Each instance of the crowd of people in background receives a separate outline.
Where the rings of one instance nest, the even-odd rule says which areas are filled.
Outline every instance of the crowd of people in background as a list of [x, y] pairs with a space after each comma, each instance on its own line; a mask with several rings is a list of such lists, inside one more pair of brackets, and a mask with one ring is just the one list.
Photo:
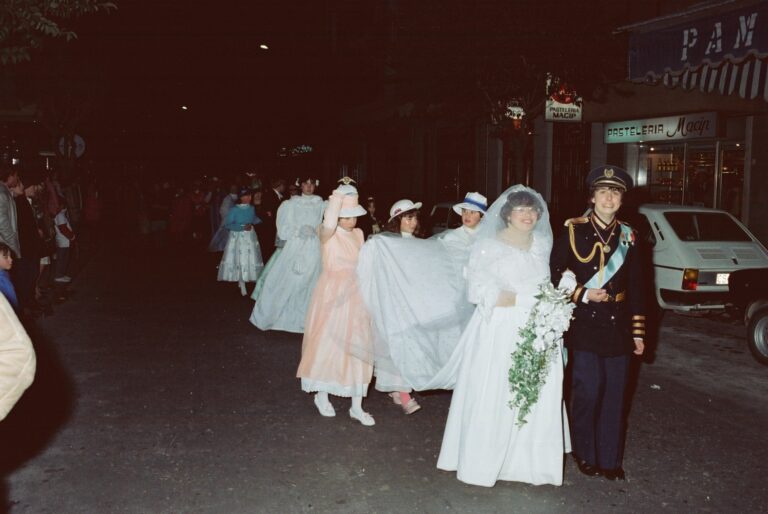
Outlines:
[[0, 169], [0, 265], [1, 269], [0, 282], [4, 296], [22, 318], [51, 314], [53, 305], [66, 300], [72, 290], [70, 284], [79, 265], [81, 245], [78, 235], [85, 232], [89, 243], [95, 243], [98, 237], [102, 205], [95, 178], [86, 173], [80, 180], [69, 180], [55, 171], [18, 169], [2, 163]]

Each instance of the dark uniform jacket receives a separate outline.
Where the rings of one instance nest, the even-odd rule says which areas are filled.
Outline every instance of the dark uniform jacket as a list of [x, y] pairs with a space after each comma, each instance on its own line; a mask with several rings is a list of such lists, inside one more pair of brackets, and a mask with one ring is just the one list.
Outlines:
[[[577, 286], [571, 299], [577, 304], [570, 327], [565, 336], [565, 345], [572, 350], [592, 352], [605, 357], [618, 356], [631, 353], [634, 349], [633, 337], [643, 338], [645, 333], [644, 325], [645, 321], [641, 261], [633, 233], [629, 240], [622, 236], [621, 222], [617, 221], [605, 229], [601, 229], [598, 221], [587, 217], [568, 220], [566, 228], [554, 244], [550, 262], [552, 282], [557, 285], [563, 272], [570, 269], [576, 276]], [[603, 249], [603, 240], [611, 248], [604, 256], [605, 267], [620, 244], [629, 247], [624, 263], [603, 287], [610, 296], [610, 301], [582, 303], [587, 290], [584, 285], [600, 268], [600, 254]], [[585, 262], [595, 247], [597, 242], [597, 247], [592, 258]], [[608, 241], [612, 226], [614, 234]], [[598, 238], [598, 229], [603, 239]]]
[[39, 234], [36, 216], [33, 208], [26, 196], [22, 194], [18, 196], [14, 199], [16, 205], [19, 243], [23, 258], [32, 261], [39, 260], [43, 253], [43, 241]]

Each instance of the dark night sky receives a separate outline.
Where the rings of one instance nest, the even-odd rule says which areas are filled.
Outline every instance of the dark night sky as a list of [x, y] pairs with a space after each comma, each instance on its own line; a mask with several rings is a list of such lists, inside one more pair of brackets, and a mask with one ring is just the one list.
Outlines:
[[[323, 107], [328, 88], [328, 74], [324, 67], [329, 49], [328, 25], [320, 2], [301, 2], [302, 6], [279, 2], [255, 1], [192, 2], [175, 0], [145, 1], [122, 0], [117, 11], [84, 18], [76, 27], [80, 39], [67, 45], [68, 61], [96, 84], [103, 95], [98, 112], [90, 126], [93, 137], [128, 143], [151, 156], [180, 157], [182, 161], [209, 157], [245, 163], [259, 152], [271, 151], [282, 142], [298, 142], [308, 131]], [[258, 48], [262, 43], [270, 46], [267, 51]]]
[[[203, 2], [199, 0], [117, 0], [118, 11], [84, 17], [74, 25], [80, 39], [62, 46], [67, 73], [90, 84], [97, 98], [95, 115], [79, 130], [90, 143], [89, 155], [113, 158], [124, 154], [165, 166], [244, 168], [263, 155], [274, 155], [281, 145], [312, 143], [312, 137], [333, 124], [341, 108], [373, 97], [382, 81], [388, 30], [392, 27], [386, 0], [224, 0]], [[471, 76], [477, 54], [491, 61], [528, 52], [529, 56], [573, 52], [574, 44], [594, 41], [592, 26], [614, 27], [632, 17], [633, 6], [641, 5], [648, 16], [660, 0], [637, 4], [628, 0], [593, 0], [582, 5], [558, 0], [488, 0], [478, 3], [449, 0], [421, 0], [417, 3], [391, 1], [396, 5], [399, 45], [395, 54], [399, 74], [414, 85], [423, 80], [422, 91], [432, 102], [435, 80], [445, 88]], [[338, 28], [338, 53], [332, 50], [331, 26]], [[672, 5], [691, 0], [667, 0]], [[267, 52], [258, 46], [268, 44]]]

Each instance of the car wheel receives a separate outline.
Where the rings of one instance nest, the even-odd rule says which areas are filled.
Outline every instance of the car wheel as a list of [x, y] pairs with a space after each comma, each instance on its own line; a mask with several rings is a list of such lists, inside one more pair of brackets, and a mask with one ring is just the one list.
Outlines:
[[753, 314], [748, 325], [747, 332], [747, 339], [750, 350], [756, 360], [762, 364], [768, 365], [768, 308], [762, 308]]

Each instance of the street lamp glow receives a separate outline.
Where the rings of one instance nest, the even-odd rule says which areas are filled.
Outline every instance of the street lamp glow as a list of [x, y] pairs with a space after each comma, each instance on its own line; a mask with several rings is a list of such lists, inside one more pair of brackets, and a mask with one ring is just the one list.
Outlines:
[[262, 44], [258, 47], [263, 50], [267, 50], [269, 49], [268, 45], [264, 44]]

